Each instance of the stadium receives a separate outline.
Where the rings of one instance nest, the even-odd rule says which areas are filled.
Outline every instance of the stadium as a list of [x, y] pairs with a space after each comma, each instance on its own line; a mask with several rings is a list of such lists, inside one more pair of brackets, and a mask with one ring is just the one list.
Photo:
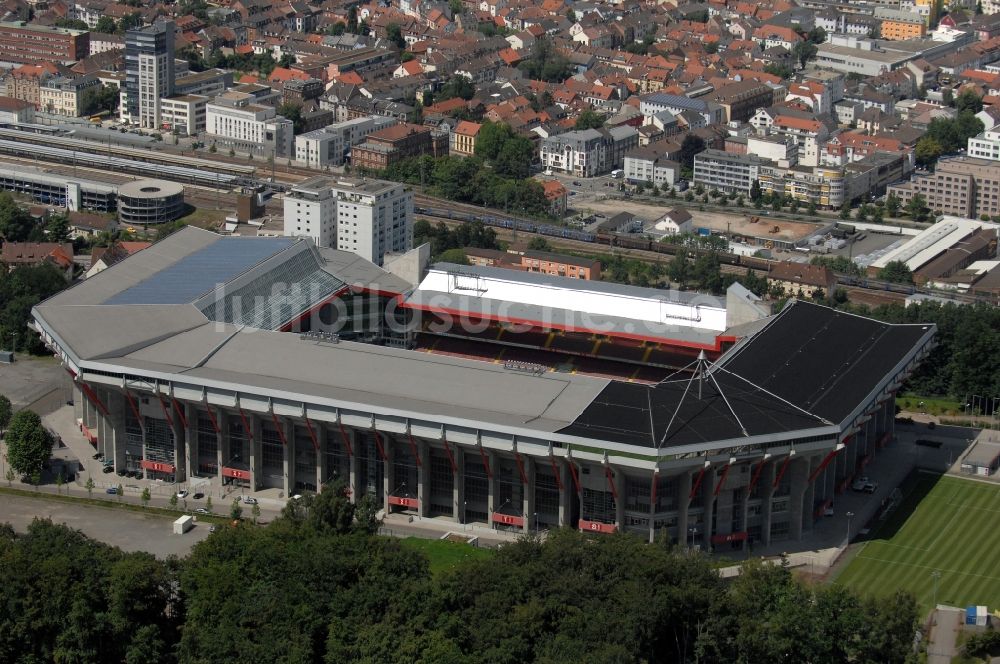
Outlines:
[[737, 283], [721, 298], [488, 268], [438, 264], [421, 271], [382, 269], [350, 253], [316, 247], [307, 239], [226, 237], [188, 227], [36, 306], [33, 324], [73, 378], [80, 430], [119, 468], [141, 469], [149, 478], [180, 481], [197, 476], [290, 494], [343, 478], [355, 498], [370, 494], [389, 511], [518, 531], [567, 526], [600, 533], [624, 531], [707, 547], [800, 538], [893, 433], [894, 394], [933, 344], [934, 325], [889, 325], [796, 300], [772, 317]]

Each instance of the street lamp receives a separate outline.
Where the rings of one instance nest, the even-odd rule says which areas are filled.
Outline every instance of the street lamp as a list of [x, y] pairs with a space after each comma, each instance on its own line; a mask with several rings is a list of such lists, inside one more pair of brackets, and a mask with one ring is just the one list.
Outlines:
[[846, 514], [847, 518], [847, 530], [845, 546], [849, 545], [851, 537], [851, 519], [855, 514], [849, 510]]
[[538, 513], [534, 511], [533, 515], [534, 521], [534, 530], [537, 535], [538, 531]]
[[937, 606], [938, 583], [941, 576], [941, 571], [936, 569], [931, 572], [931, 575], [934, 581], [933, 600], [933, 604], [935, 610]]

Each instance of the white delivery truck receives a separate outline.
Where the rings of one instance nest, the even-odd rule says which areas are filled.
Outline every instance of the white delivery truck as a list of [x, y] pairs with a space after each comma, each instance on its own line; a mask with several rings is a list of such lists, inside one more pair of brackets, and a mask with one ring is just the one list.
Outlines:
[[194, 527], [194, 518], [190, 515], [184, 515], [175, 520], [173, 524], [173, 533], [175, 534], [182, 535]]

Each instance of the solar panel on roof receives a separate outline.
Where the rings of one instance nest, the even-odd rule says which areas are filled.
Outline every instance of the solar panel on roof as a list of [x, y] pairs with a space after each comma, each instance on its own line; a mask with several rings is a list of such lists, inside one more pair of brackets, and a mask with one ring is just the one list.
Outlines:
[[289, 247], [296, 241], [292, 238], [233, 238], [222, 238], [191, 254], [105, 301], [109, 305], [152, 304], [180, 304], [192, 302], [221, 283], [226, 283], [255, 265]]

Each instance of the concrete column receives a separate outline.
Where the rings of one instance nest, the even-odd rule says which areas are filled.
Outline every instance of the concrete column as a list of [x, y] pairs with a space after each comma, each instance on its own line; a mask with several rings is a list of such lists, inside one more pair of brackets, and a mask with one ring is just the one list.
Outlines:
[[822, 485], [820, 476], [813, 481], [809, 482], [809, 477], [814, 473], [825, 456], [825, 452], [823, 454], [807, 457], [808, 461], [805, 478], [806, 485], [803, 495], [802, 511], [803, 517], [802, 525], [804, 530], [812, 530], [814, 523], [813, 513], [814, 507], [818, 499], [817, 494]]
[[430, 513], [431, 493], [431, 467], [430, 446], [425, 440], [417, 438], [413, 438], [419, 462], [418, 467], [418, 485], [417, 489], [418, 503], [418, 515], [421, 517], [428, 517]]
[[559, 512], [559, 527], [570, 527], [572, 520], [572, 507], [573, 497], [576, 491], [569, 465], [570, 461], [566, 460], [557, 464], [562, 490], [560, 491]]
[[658, 492], [656, 488], [653, 486], [653, 482], [657, 481], [658, 475], [654, 474], [649, 480], [650, 484], [650, 491], [651, 491], [649, 508], [648, 541], [651, 544], [655, 542], [655, 531], [656, 509], [652, 501], [653, 496], [653, 492]]
[[383, 463], [383, 487], [381, 499], [381, 503], [388, 513], [389, 508], [388, 497], [396, 487], [393, 464], [396, 456], [393, 438], [387, 435], [382, 435], [382, 444], [385, 455]]
[[806, 515], [807, 511], [811, 512], [804, 503], [808, 482], [808, 475], [810, 471], [810, 463], [809, 459], [798, 456], [793, 458], [787, 470], [790, 480], [789, 510], [790, 514], [789, 535], [791, 539], [801, 540], [804, 523], [808, 518]]
[[[746, 487], [742, 493], [742, 497], [738, 509], [740, 510], [741, 522], [743, 531], [749, 531], [749, 526], [748, 522], [749, 514], [749, 503], [750, 491]], [[746, 552], [748, 545], [748, 540], [743, 541], [742, 549]]]
[[703, 535], [703, 549], [707, 551], [712, 551], [712, 546], [711, 540], [713, 533], [713, 523], [716, 510], [716, 499], [714, 495], [715, 488], [718, 480], [716, 474], [716, 467], [709, 467], [704, 473], [700, 489], [703, 499], [704, 509], [703, 518], [704, 522]]
[[250, 457], [251, 477], [249, 491], [255, 491], [259, 490], [262, 484], [260, 480], [263, 474], [262, 461], [262, 430], [260, 419], [257, 415], [251, 413], [247, 413], [246, 418], [251, 430], [250, 441]]
[[167, 404], [170, 409], [174, 447], [174, 474], [175, 482], [179, 483], [185, 481], [187, 474], [187, 468], [186, 457], [188, 448], [187, 429], [182, 421], [177, 408], [173, 407], [173, 397], [167, 397]]
[[761, 540], [764, 545], [770, 544], [771, 538], [772, 501], [775, 490], [774, 483], [776, 477], [778, 464], [784, 462], [780, 458], [767, 464], [764, 468], [758, 481], [760, 486], [761, 504]]
[[615, 503], [615, 522], [620, 532], [625, 530], [625, 476], [624, 472], [611, 466], [613, 480], [617, 497]]
[[[345, 429], [346, 435], [351, 443], [351, 448], [354, 453], [349, 456], [349, 482], [351, 493], [351, 501], [356, 502], [360, 492], [360, 480], [358, 472], [358, 455], [364, 452], [359, 449], [359, 440], [354, 429]], [[346, 448], [343, 453], [347, 453]], [[340, 444], [343, 445], [342, 439]]]
[[297, 480], [295, 475], [297, 450], [294, 423], [290, 418], [279, 418], [279, 426], [283, 427], [284, 436], [287, 443], [283, 451], [284, 489], [285, 496], [293, 495]]
[[75, 380], [72, 384], [72, 394], [74, 414], [74, 421], [81, 422], [84, 418], [84, 411], [86, 399], [80, 386]]
[[[223, 466], [228, 459], [225, 455], [229, 437], [229, 423], [227, 414], [220, 409], [214, 409], [212, 414], [215, 416], [219, 430], [217, 433], [217, 477], [221, 483], [223, 477], [222, 472]], [[214, 407], [206, 404], [207, 409]]]
[[316, 422], [311, 422], [312, 428], [315, 435], [317, 444], [315, 449], [316, 461], [315, 465], [316, 471], [316, 477], [315, 482], [318, 491], [321, 491], [329, 472], [326, 466], [327, 435], [326, 428], [323, 424]]
[[449, 443], [455, 463], [456, 467], [453, 474], [453, 516], [457, 522], [464, 524], [467, 518], [465, 511], [465, 500], [464, 483], [462, 479], [465, 475], [464, 469], [465, 465], [465, 455], [460, 447]]
[[108, 407], [110, 415], [110, 426], [106, 427], [110, 431], [98, 439], [99, 446], [106, 458], [113, 458], [116, 469], [125, 467], [126, 434], [125, 429], [125, 409], [129, 407], [125, 401], [124, 395], [118, 394], [109, 394]]
[[185, 464], [186, 470], [186, 479], [199, 474], [198, 465], [198, 461], [200, 454], [200, 442], [197, 431], [198, 421], [198, 410], [193, 404], [182, 404], [188, 425], [186, 428], [185, 435], [187, 443], [186, 448]]
[[498, 470], [497, 455], [492, 451], [487, 451], [486, 453], [490, 470], [490, 476], [488, 479], [488, 484], [489, 490], [487, 508], [487, 523], [492, 528], [492, 516], [497, 508], [497, 498]]
[[685, 547], [689, 546], [688, 528], [689, 526], [689, 509], [691, 501], [690, 493], [691, 491], [693, 480], [691, 471], [687, 470], [678, 475], [677, 486], [677, 500], [678, 522], [677, 526], [678, 538], [678, 542]]
[[529, 457], [522, 455], [521, 459], [523, 464], [527, 483], [523, 488], [522, 512], [525, 518], [524, 531], [531, 533], [537, 526], [537, 521], [534, 516], [535, 510], [535, 465], [533, 460]]

